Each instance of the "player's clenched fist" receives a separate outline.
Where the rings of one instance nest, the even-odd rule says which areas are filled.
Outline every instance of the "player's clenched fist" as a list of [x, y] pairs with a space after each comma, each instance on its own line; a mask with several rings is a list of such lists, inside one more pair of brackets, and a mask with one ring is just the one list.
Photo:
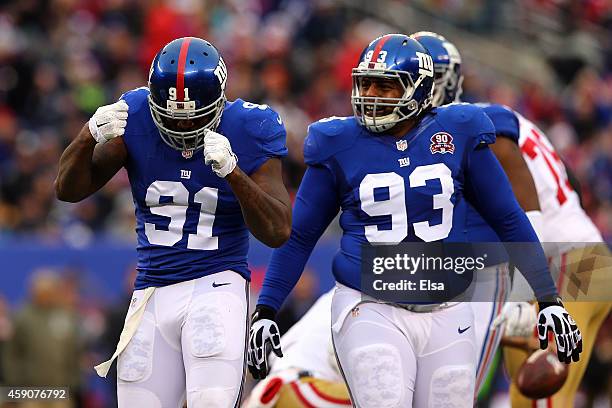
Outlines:
[[268, 356], [272, 350], [279, 358], [283, 356], [280, 343], [280, 332], [276, 323], [273, 319], [274, 312], [265, 307], [258, 306], [253, 314], [249, 338], [247, 354], [247, 364], [250, 372], [255, 379], [262, 379], [266, 377], [269, 371]]
[[128, 116], [128, 104], [123, 100], [121, 100], [112, 104], [99, 107], [90, 119], [88, 124], [90, 132], [93, 137], [99, 144], [103, 144], [116, 137], [121, 136], [124, 134]]
[[582, 351], [582, 339], [581, 334], [574, 320], [564, 307], [560, 299], [558, 299], [554, 302], [539, 302], [540, 311], [538, 315], [537, 331], [540, 344], [540, 348], [545, 349], [548, 347], [548, 330], [553, 330], [559, 360], [569, 364], [572, 360], [576, 362], [579, 360], [579, 355]]
[[224, 178], [233, 171], [237, 164], [237, 157], [233, 152], [229, 140], [224, 136], [213, 131], [208, 130], [205, 135], [204, 142], [204, 159], [206, 165], [212, 165], [212, 169], [218, 177]]

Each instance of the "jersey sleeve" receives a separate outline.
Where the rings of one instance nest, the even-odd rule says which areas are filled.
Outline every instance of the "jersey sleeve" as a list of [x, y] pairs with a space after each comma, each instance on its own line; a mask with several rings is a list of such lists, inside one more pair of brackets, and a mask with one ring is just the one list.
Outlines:
[[520, 128], [519, 121], [515, 113], [509, 108], [505, 106], [497, 104], [493, 104], [485, 107], [483, 109], [485, 113], [491, 120], [495, 128], [495, 132], [497, 136], [507, 137], [518, 144], [520, 132]]
[[495, 143], [495, 129], [491, 121], [484, 112], [482, 108], [473, 104], [463, 103], [457, 103], [444, 106], [436, 110], [438, 116], [438, 120], [444, 129], [448, 131], [454, 137], [459, 136], [466, 141], [466, 148], [470, 151]]
[[337, 189], [332, 175], [325, 167], [308, 167], [299, 188], [293, 212], [293, 219], [291, 236], [287, 243], [273, 252], [257, 304], [265, 305], [278, 311], [286, 298], [300, 278], [306, 263], [319, 238], [339, 211], [339, 203]]
[[135, 113], [140, 110], [144, 107], [148, 108], [148, 96], [149, 92], [147, 87], [141, 87], [126, 92], [120, 96], [119, 100], [124, 100], [128, 105], [129, 109], [128, 114]]
[[321, 165], [324, 159], [320, 145], [321, 141], [319, 140], [321, 136], [319, 131], [311, 124], [308, 128], [307, 136], [305, 138], [303, 151], [304, 157], [304, 161], [307, 165], [314, 166]]
[[[153, 124], [151, 123], [146, 123], [149, 108], [148, 101], [149, 90], [145, 86], [128, 91], [120, 96], [120, 100], [124, 100], [128, 106], [128, 117], [124, 135], [123, 137], [126, 143], [130, 144], [132, 139], [136, 137]], [[146, 115], [143, 114], [144, 111]]]
[[473, 115], [470, 121], [470, 124], [473, 130], [474, 141], [472, 147], [475, 149], [494, 144], [496, 139], [495, 128], [492, 122], [480, 107], [473, 106], [474, 110]]
[[[256, 147], [254, 154], [254, 159], [250, 166], [248, 173], [254, 172], [270, 158], [281, 158], [287, 155], [288, 151], [286, 145], [286, 132], [285, 127], [279, 114], [271, 108], [264, 105], [255, 105], [251, 108], [247, 108], [247, 111], [244, 125], [247, 135], [254, 143]], [[264, 110], [260, 108], [266, 106]], [[248, 104], [248, 101], [243, 104]]]
[[466, 174], [466, 189], [469, 191], [472, 203], [476, 209], [487, 222], [495, 231], [503, 243], [528, 243], [524, 245], [507, 245], [506, 249], [512, 263], [516, 265], [533, 289], [538, 299], [544, 299], [557, 295], [557, 290], [550, 274], [547, 262], [541, 245], [527, 217], [520, 207], [512, 191], [510, 183], [500, 164], [490, 149], [486, 147], [471, 152], [467, 165]]

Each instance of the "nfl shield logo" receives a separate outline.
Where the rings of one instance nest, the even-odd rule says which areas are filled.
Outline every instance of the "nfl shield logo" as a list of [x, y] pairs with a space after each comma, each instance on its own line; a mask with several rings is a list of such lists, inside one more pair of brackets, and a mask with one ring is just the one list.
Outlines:
[[407, 149], [408, 145], [407, 141], [405, 140], [400, 140], [396, 142], [396, 146], [399, 151], [404, 151]]
[[183, 151], [182, 152], [182, 157], [186, 159], [190, 159], [193, 155], [193, 150], [185, 150]]

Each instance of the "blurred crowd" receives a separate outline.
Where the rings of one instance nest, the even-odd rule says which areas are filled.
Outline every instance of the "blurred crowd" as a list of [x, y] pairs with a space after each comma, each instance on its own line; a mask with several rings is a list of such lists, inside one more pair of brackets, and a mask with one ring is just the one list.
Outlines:
[[[177, 37], [191, 35], [206, 38], [219, 47], [229, 68], [227, 96], [270, 105], [281, 114], [287, 127], [289, 155], [284, 163], [285, 181], [294, 194], [304, 172], [302, 145], [308, 123], [324, 117], [350, 115], [350, 72], [365, 44], [376, 36], [399, 30], [331, 0], [23, 0], [0, 3], [0, 242], [26, 235], [51, 242], [62, 241], [75, 246], [86, 245], [100, 234], [135, 243], [133, 205], [126, 173], [122, 171], [96, 195], [75, 205], [56, 201], [53, 186], [60, 154], [99, 105], [115, 102], [124, 91], [145, 85], [150, 61], [163, 44]], [[431, 13], [436, 13], [457, 26], [478, 33], [496, 31], [500, 3], [515, 5], [528, 14], [534, 9], [556, 21], [558, 15], [573, 16], [561, 27], [581, 36], [598, 36], [587, 31], [594, 26], [608, 34], [608, 42], [598, 42], [596, 55], [576, 53], [570, 55], [542, 53], [542, 57], [556, 75], [553, 87], [524, 78], [510, 82], [493, 71], [482, 71], [468, 59], [464, 62], [464, 100], [505, 103], [540, 125], [581, 182], [584, 207], [608, 240], [612, 241], [612, 40], [609, 34], [612, 5], [604, 0], [518, 0], [514, 1], [420, 0], [413, 3]], [[108, 403], [108, 391], [92, 375], [91, 362], [99, 362], [111, 350], [120, 332], [126, 307], [122, 302], [103, 312], [80, 301], [75, 277], [43, 269], [32, 276], [29, 299], [12, 320], [0, 294], [0, 355], [13, 356], [0, 360], [0, 383], [39, 382], [45, 371], [30, 367], [20, 357], [61, 371], [64, 379], [78, 393], [86, 386], [82, 406], [101, 407]], [[307, 276], [282, 316], [287, 328], [309, 307], [317, 287]], [[612, 359], [612, 338], [603, 336], [596, 350], [607, 369]], [[53, 321], [54, 330], [38, 330], [47, 321]], [[129, 298], [130, 284], [126, 284], [125, 303]], [[533, 37], [533, 26], [522, 34]], [[66, 358], [68, 343], [73, 354]]]
[[[365, 43], [379, 34], [397, 30], [371, 18], [367, 18], [330, 0], [235, 0], [231, 1], [151, 0], [23, 0], [0, 4], [0, 238], [32, 233], [43, 239], [85, 245], [96, 235], [102, 233], [133, 241], [133, 212], [127, 177], [123, 171], [97, 195], [76, 205], [55, 201], [53, 183], [60, 154], [98, 106], [114, 101], [125, 91], [145, 84], [149, 65], [154, 54], [168, 41], [179, 36], [193, 35], [209, 39], [221, 50], [229, 67], [228, 97], [269, 104], [281, 113], [287, 128], [290, 155], [284, 163], [286, 182], [294, 192], [303, 174], [302, 142], [309, 122], [331, 115], [350, 115], [350, 71]], [[587, 61], [549, 60], [553, 67], [562, 74], [552, 90], [527, 80], [511, 85], [493, 73], [484, 74], [465, 61], [464, 100], [501, 102], [513, 107], [542, 126], [582, 182], [585, 207], [607, 238], [612, 237], [612, 127], [612, 78], [609, 64], [598, 70]], [[490, 1], [420, 1], [420, 5], [431, 10], [455, 8], [485, 12]], [[610, 6], [596, 8], [600, 20], [610, 15]], [[531, 0], [517, 3], [564, 3]], [[597, 4], [592, 0], [579, 3]]]
[[[107, 359], [114, 351], [124, 324], [125, 315], [130, 303], [134, 281], [136, 277], [136, 269], [131, 265], [124, 273], [123, 289], [118, 301], [107, 304], [89, 300], [84, 294], [84, 270], [42, 267], [33, 271], [27, 284], [27, 294], [21, 305], [13, 312], [0, 292], [0, 386], [39, 387], [69, 387], [70, 401], [59, 401], [52, 407], [45, 402], [28, 405], [12, 405], [0, 394], [0, 408], [105, 408], [116, 407], [116, 364], [111, 368], [106, 379], [98, 378], [92, 367]], [[307, 269], [292, 294], [279, 313], [277, 320], [282, 334], [286, 332], [313, 304], [320, 290], [316, 275]], [[250, 298], [254, 302], [257, 298], [258, 287], [253, 287]], [[247, 381], [247, 391], [253, 386], [253, 380], [249, 377]], [[262, 275], [253, 278], [261, 284]], [[254, 271], [256, 275], [263, 271]]]

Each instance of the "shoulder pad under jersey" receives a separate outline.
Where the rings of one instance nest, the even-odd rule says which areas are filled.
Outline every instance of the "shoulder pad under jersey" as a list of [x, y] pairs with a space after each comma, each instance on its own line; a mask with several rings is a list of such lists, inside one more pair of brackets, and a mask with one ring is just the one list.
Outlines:
[[357, 135], [361, 130], [354, 117], [332, 117], [325, 118], [313, 123], [309, 126], [306, 138], [304, 144], [304, 159], [306, 164], [311, 165], [321, 164], [321, 163], [335, 154], [351, 147], [355, 140]]
[[148, 104], [148, 99], [149, 91], [147, 87], [141, 87], [128, 91], [121, 95], [120, 99], [122, 99], [127, 103], [129, 108], [128, 115], [131, 115], [138, 112], [143, 109], [149, 109]]
[[282, 135], [286, 133], [284, 125], [279, 114], [266, 104], [257, 104], [245, 101], [237, 98], [232, 104], [233, 114], [240, 116], [240, 121], [250, 137], [255, 138], [262, 141]]
[[124, 138], [128, 138], [133, 134], [140, 134], [149, 129], [154, 129], [154, 124], [150, 119], [148, 100], [149, 91], [147, 87], [141, 87], [128, 91], [119, 97], [126, 102], [128, 106], [128, 118]]
[[506, 137], [518, 144], [520, 132], [520, 127], [518, 117], [512, 109], [506, 106], [498, 104], [483, 104], [482, 106], [484, 111], [493, 123], [497, 135], [500, 136]]
[[473, 142], [471, 145], [475, 148], [481, 145], [486, 144], [486, 145], [495, 143], [495, 129], [491, 121], [481, 107], [467, 103], [453, 103], [436, 108], [436, 120], [443, 126], [445, 130], [452, 134], [457, 134], [466, 137], [473, 138]]

